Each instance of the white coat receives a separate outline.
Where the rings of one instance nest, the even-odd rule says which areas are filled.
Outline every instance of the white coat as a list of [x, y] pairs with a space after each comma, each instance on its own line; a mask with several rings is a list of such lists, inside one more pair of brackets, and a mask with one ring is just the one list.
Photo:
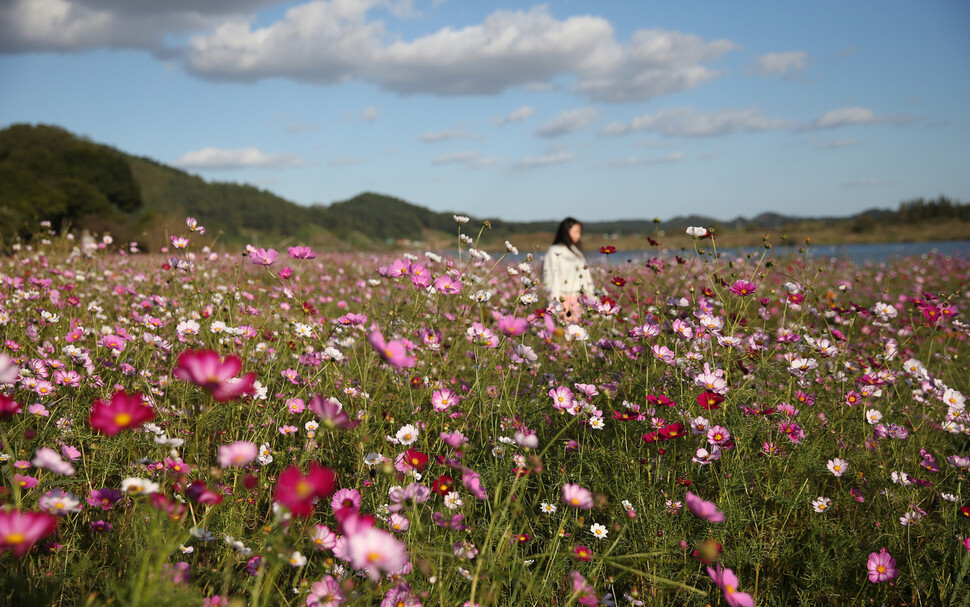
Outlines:
[[547, 292], [552, 299], [557, 299], [561, 296], [573, 296], [578, 295], [582, 292], [589, 296], [593, 296], [594, 288], [591, 276], [584, 256], [581, 251], [563, 244], [555, 244], [550, 247], [543, 260], [543, 283]]

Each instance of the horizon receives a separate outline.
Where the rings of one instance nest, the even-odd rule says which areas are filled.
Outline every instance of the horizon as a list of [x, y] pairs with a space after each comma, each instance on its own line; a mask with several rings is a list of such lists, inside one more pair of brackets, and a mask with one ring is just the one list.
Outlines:
[[970, 40], [962, 34], [970, 23], [970, 5], [963, 3], [837, 2], [750, 3], [740, 12], [731, 6], [605, 3], [591, 7], [566, 0], [541, 4], [507, 1], [484, 6], [444, 0], [302, 0], [156, 4], [109, 0], [15, 0], [0, 9], [0, 125], [50, 123], [97, 142], [183, 170], [209, 181], [249, 184], [301, 205], [330, 205], [366, 192], [381, 192], [431, 210], [525, 222], [577, 216], [590, 223], [697, 215], [725, 221], [772, 213], [803, 219], [853, 216], [872, 209], [895, 210], [902, 201], [918, 198], [970, 200], [970, 178], [962, 164], [970, 152], [970, 116], [962, 101], [970, 90]]

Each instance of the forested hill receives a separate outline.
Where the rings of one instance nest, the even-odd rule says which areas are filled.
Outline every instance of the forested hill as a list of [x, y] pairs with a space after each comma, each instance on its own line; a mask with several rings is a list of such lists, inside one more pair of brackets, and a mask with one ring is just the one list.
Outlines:
[[[323, 249], [370, 248], [400, 241], [444, 241], [454, 238], [455, 225], [452, 212], [436, 212], [387, 195], [368, 192], [332, 205], [301, 206], [257, 187], [235, 183], [209, 182], [181, 170], [81, 138], [55, 126], [17, 124], [0, 131], [0, 237], [6, 243], [16, 234], [26, 235], [35, 232], [41, 220], [50, 220], [55, 228], [78, 227], [97, 232], [109, 231], [122, 240], [136, 240], [153, 247], [165, 242], [168, 234], [183, 233], [186, 216], [194, 217], [206, 227], [211, 238], [231, 247], [246, 242], [281, 245], [290, 242], [304, 242]], [[895, 222], [917, 222], [932, 218], [970, 222], [970, 206], [941, 197], [936, 200], [913, 200], [901, 204], [898, 211], [875, 209], [847, 218], [793, 218], [771, 213], [725, 221], [703, 216], [666, 218], [658, 225], [650, 218], [584, 223], [588, 233], [622, 236], [651, 234], [658, 230], [680, 230], [689, 225], [718, 226], [730, 230], [773, 230], [798, 222], [813, 222], [813, 226], [842, 225], [849, 231], [866, 231]], [[553, 232], [559, 219], [535, 222], [509, 222], [485, 217], [472, 219], [480, 226], [480, 219], [490, 219], [489, 241], [495, 242], [519, 234], [539, 235]]]

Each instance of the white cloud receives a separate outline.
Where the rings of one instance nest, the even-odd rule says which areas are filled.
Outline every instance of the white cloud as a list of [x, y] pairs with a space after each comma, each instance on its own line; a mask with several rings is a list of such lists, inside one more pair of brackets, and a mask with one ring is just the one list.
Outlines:
[[674, 108], [636, 117], [629, 123], [612, 123], [603, 129], [600, 134], [606, 136], [622, 135], [634, 132], [654, 132], [667, 137], [711, 137], [728, 135], [743, 132], [758, 132], [792, 126], [793, 122], [763, 116], [755, 109], [729, 109], [700, 114], [692, 108]]
[[352, 157], [336, 157], [328, 160], [328, 165], [332, 167], [340, 167], [353, 166], [365, 163], [370, 160], [366, 158]]
[[752, 71], [757, 74], [764, 76], [786, 76], [794, 74], [803, 70], [807, 65], [807, 51], [791, 51], [793, 52], [770, 53], [760, 56], [756, 59], [756, 63]]
[[533, 113], [533, 108], [529, 106], [524, 106], [514, 110], [507, 116], [493, 119], [492, 123], [498, 126], [509, 124], [522, 122], [529, 118]]
[[457, 140], [478, 140], [482, 138], [481, 136], [458, 129], [452, 129], [452, 130], [424, 133], [417, 138], [422, 142], [434, 143]]
[[[589, 15], [555, 18], [544, 5], [527, 10], [496, 10], [481, 22], [462, 27], [448, 27], [407, 40], [398, 32], [386, 32], [385, 23], [370, 13], [402, 19], [418, 16], [413, 0], [310, 0], [297, 4], [284, 0], [0, 0], [0, 52], [70, 51], [103, 47], [149, 49], [161, 57], [180, 59], [190, 72], [211, 80], [253, 81], [278, 77], [324, 85], [363, 80], [400, 94], [463, 95], [496, 95], [512, 87], [549, 88], [565, 76], [574, 90], [597, 102], [639, 101], [688, 89], [721, 75], [707, 65], [737, 46], [726, 40], [707, 41], [698, 36], [657, 29], [636, 31], [627, 43], [617, 40], [613, 25], [605, 18]], [[291, 4], [281, 16], [265, 24], [255, 16], [258, 11], [276, 4]]]
[[534, 134], [539, 137], [557, 137], [580, 130], [589, 124], [599, 119], [599, 115], [595, 108], [591, 107], [586, 107], [565, 112], [539, 127]]
[[674, 152], [661, 157], [653, 158], [644, 158], [636, 156], [631, 156], [624, 159], [615, 159], [608, 162], [607, 166], [619, 168], [630, 168], [632, 167], [679, 163], [685, 160], [685, 155], [679, 152]]
[[380, 116], [379, 111], [373, 106], [369, 106], [362, 112], [360, 118], [365, 121], [372, 122], [376, 121]]
[[439, 166], [449, 164], [462, 164], [470, 168], [479, 168], [504, 162], [504, 158], [496, 157], [483, 157], [477, 152], [470, 150], [466, 150], [443, 155], [437, 157], [432, 160], [432, 165]]
[[102, 47], [152, 49], [162, 53], [165, 48], [165, 35], [203, 30], [229, 18], [241, 18], [255, 10], [279, 3], [284, 0], [197, 1], [193, 0], [4, 0], [0, 5], [0, 52], [74, 51]]
[[847, 107], [829, 111], [802, 128], [806, 130], [818, 130], [857, 125], [882, 124], [889, 123], [901, 126], [912, 122], [914, 118], [904, 115], [877, 115], [872, 109], [864, 107]]
[[186, 152], [172, 164], [176, 166], [189, 169], [207, 169], [218, 170], [229, 169], [282, 167], [299, 166], [305, 164], [300, 158], [291, 154], [267, 154], [254, 147], [234, 149], [221, 149], [213, 147], [207, 147], [199, 150]]
[[573, 89], [595, 100], [612, 102], [641, 100], [688, 89], [720, 75], [702, 64], [712, 62], [737, 46], [725, 39], [708, 42], [697, 36], [661, 30], [639, 30], [626, 45], [616, 41], [613, 27], [604, 17], [576, 16], [559, 21], [543, 5], [527, 11], [496, 10], [481, 23], [456, 29], [449, 27], [408, 41], [385, 34], [383, 22], [367, 20], [367, 13], [379, 0], [317, 0], [289, 8], [282, 19], [258, 28], [252, 20], [233, 20], [190, 40], [186, 56], [187, 67], [199, 76], [215, 79], [252, 80], [279, 76], [321, 85], [363, 79], [400, 94], [465, 95], [492, 95], [516, 86], [548, 85], [562, 75], [576, 80]]
[[526, 169], [543, 167], [567, 163], [575, 159], [575, 155], [568, 152], [560, 152], [556, 153], [548, 153], [540, 156], [528, 157], [523, 158], [513, 164], [513, 168], [520, 169]]

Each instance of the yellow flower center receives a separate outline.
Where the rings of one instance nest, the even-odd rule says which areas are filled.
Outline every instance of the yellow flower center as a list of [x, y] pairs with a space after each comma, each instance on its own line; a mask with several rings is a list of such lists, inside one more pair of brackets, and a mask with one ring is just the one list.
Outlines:
[[878, 573], [883, 574], [881, 573], [885, 573], [886, 569], [883, 565], [879, 565], [876, 569]]
[[19, 544], [25, 541], [27, 537], [23, 534], [18, 532], [14, 532], [7, 535], [4, 539], [3, 543], [9, 545], [14, 545]]
[[132, 421], [132, 417], [129, 413], [123, 412], [115, 415], [114, 420], [117, 425], [124, 427], [129, 425]]

